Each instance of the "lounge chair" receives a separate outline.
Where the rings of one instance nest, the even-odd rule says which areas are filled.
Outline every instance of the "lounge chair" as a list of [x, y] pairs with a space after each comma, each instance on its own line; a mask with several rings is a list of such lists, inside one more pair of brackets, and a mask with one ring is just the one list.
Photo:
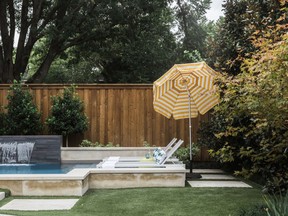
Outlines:
[[[126, 162], [138, 162], [153, 161], [153, 158], [150, 154], [150, 158], [146, 158], [145, 156], [141, 157], [116, 157], [118, 156], [104, 158], [103, 161], [109, 161]], [[164, 150], [167, 155], [169, 151], [170, 151], [174, 144], [176, 144], [177, 139], [175, 138], [174, 138], [168, 143], [169, 144], [165, 147], [160, 148]], [[159, 150], [159, 146], [158, 148], [154, 150], [154, 152], [158, 150]], [[174, 161], [178, 161], [177, 159], [173, 159]]]
[[110, 160], [104, 161], [98, 164], [97, 167], [98, 168], [106, 168], [110, 169], [115, 168], [163, 168], [167, 166], [165, 164], [167, 161], [183, 143], [184, 142], [183, 140], [179, 140], [171, 149], [167, 154], [166, 154], [164, 150], [160, 150], [157, 155], [155, 160], [147, 162], [123, 162], [115, 160]]

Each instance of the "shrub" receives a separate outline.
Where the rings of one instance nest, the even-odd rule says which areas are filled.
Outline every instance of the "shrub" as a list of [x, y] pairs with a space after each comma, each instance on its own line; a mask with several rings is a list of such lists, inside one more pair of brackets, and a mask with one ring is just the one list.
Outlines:
[[143, 147], [151, 147], [150, 143], [146, 142], [148, 141], [143, 141]]
[[85, 139], [85, 140], [82, 141], [80, 145], [80, 147], [95, 147], [93, 145], [95, 144], [90, 141]]
[[284, 196], [280, 194], [272, 196], [273, 195], [268, 195], [264, 196], [265, 203], [267, 204], [267, 210], [266, 208], [267, 214], [269, 216], [284, 216], [288, 215], [288, 194], [287, 192]]
[[65, 88], [62, 96], [57, 96], [52, 98], [52, 105], [51, 112], [49, 116], [46, 121], [50, 132], [54, 134], [59, 134], [63, 135], [66, 139], [66, 148], [68, 145], [68, 136], [72, 134], [82, 133], [87, 130], [88, 126], [88, 121], [87, 117], [84, 113], [84, 107], [83, 103], [75, 93], [75, 86], [71, 86], [70, 88]]
[[[182, 147], [180, 148], [174, 153], [177, 158], [181, 161], [187, 165], [189, 165], [190, 161], [190, 147]], [[192, 144], [192, 155], [194, 156], [198, 154], [196, 153], [198, 153], [200, 149], [199, 149], [198, 145], [194, 144]]]
[[[254, 41], [257, 46], [257, 52], [251, 54], [251, 57], [246, 59], [242, 67], [242, 73], [234, 77], [223, 76], [219, 78], [219, 85], [221, 90], [222, 100], [221, 104], [216, 108], [214, 115], [206, 129], [202, 130], [201, 142], [206, 144], [211, 147], [210, 154], [222, 163], [229, 163], [235, 165], [235, 173], [246, 177], [250, 177], [254, 174], [260, 174], [265, 181], [265, 187], [270, 191], [285, 193], [288, 188], [288, 108], [288, 78], [287, 74], [288, 66], [285, 62], [288, 62], [288, 34], [281, 35], [277, 34], [277, 28], [283, 28], [287, 32], [288, 25], [283, 26], [279, 25], [276, 29], [269, 29], [266, 36]], [[205, 140], [209, 136], [209, 144]]]
[[22, 84], [21, 84], [14, 80], [14, 84], [10, 88], [9, 95], [8, 93], [7, 100], [8, 98], [7, 113], [5, 118], [6, 120], [6, 133], [10, 135], [32, 135], [40, 133], [42, 130], [43, 126], [40, 118], [41, 116], [37, 109], [36, 105], [33, 102], [33, 98], [31, 94], [28, 90], [23, 90]]
[[98, 142], [96, 142], [94, 143], [88, 140], [83, 140], [80, 145], [82, 147], [118, 147], [121, 145], [117, 144], [115, 145], [111, 142], [109, 142], [105, 145]]
[[262, 205], [256, 205], [254, 206], [245, 208], [241, 208], [236, 214], [236, 216], [263, 216], [267, 215], [266, 212], [266, 207]]
[[3, 111], [2, 113], [0, 108], [0, 135], [5, 135], [6, 133], [6, 129], [7, 127], [6, 124], [7, 126], [6, 121], [6, 115]]

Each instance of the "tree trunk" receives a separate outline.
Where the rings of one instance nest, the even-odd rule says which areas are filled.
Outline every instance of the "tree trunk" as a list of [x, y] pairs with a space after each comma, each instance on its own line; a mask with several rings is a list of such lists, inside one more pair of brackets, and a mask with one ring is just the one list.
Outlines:
[[[1, 50], [1, 58], [0, 56], [2, 63], [2, 68], [0, 69], [2, 72], [2, 78], [4, 83], [10, 83], [14, 80], [13, 73], [13, 45], [14, 39], [15, 23], [13, 19], [14, 17], [14, 11], [12, 7], [11, 2], [4, 1], [0, 1], [0, 25], [1, 41], [2, 45]], [[10, 19], [8, 20], [7, 12], [7, 8], [8, 8]]]
[[[21, 26], [20, 31], [16, 53], [15, 61], [14, 70], [13, 72], [16, 79], [19, 78], [20, 80], [20, 73], [24, 74], [27, 66], [29, 57], [31, 52], [31, 48], [30, 50], [25, 52], [25, 48], [27, 49], [28, 46], [25, 47], [25, 43], [29, 26], [28, 18], [29, 2], [28, 0], [23, 0], [22, 4], [21, 13]], [[31, 33], [35, 33], [30, 31], [29, 35], [31, 38]]]
[[3, 52], [2, 46], [0, 46], [0, 83], [3, 83], [4, 81], [4, 76], [3, 78], [4, 73], [4, 69], [3, 71], [4, 67], [3, 69], [4, 65]]
[[42, 63], [39, 68], [35, 73], [28, 81], [30, 83], [39, 83], [43, 82], [43, 81], [48, 73], [50, 67], [53, 61], [57, 55], [57, 50], [50, 47], [48, 54], [47, 54], [45, 59]]
[[64, 136], [67, 137], [65, 139], [65, 143], [66, 147], [69, 147], [68, 142], [68, 135]]
[[180, 10], [180, 11], [179, 15], [182, 17], [180, 17], [182, 20], [182, 27], [184, 32], [184, 36], [187, 36], [188, 34], [187, 19], [187, 13], [182, 5], [180, 0], [177, 0], [177, 4]]
[[27, 67], [32, 50], [34, 46], [34, 45], [39, 38], [40, 30], [39, 32], [38, 26], [37, 26], [39, 22], [42, 9], [43, 0], [41, 0], [33, 1], [33, 15], [31, 20], [30, 21], [28, 17], [29, 11], [29, 0], [23, 0], [21, 12], [21, 25], [20, 32], [17, 49], [15, 61], [14, 72], [14, 76], [20, 78], [21, 73], [24, 74]]

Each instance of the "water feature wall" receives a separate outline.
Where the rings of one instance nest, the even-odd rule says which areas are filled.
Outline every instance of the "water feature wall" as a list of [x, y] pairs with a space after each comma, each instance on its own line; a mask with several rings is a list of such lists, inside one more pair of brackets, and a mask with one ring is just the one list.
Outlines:
[[25, 163], [30, 163], [30, 160], [33, 149], [35, 143], [31, 142], [3, 142], [5, 143], [0, 143], [0, 161], [2, 161], [2, 164], [21, 163], [21, 164]]
[[38, 135], [32, 136], [0, 136], [0, 161], [2, 164], [21, 163], [19, 164], [34, 163], [61, 163], [61, 156], [62, 136], [52, 135]]

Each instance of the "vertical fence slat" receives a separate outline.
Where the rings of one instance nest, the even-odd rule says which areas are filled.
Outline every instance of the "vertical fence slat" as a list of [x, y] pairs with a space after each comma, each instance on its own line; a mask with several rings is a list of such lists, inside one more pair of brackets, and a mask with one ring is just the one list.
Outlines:
[[120, 92], [122, 92], [122, 101], [123, 105], [121, 115], [122, 115], [121, 130], [121, 144], [126, 145], [129, 143], [130, 143], [130, 136], [129, 129], [130, 131], [129, 116], [129, 105], [130, 95], [130, 91], [126, 89], [124, 89]]
[[91, 114], [90, 119], [87, 120], [90, 122], [91, 129], [90, 127], [89, 131], [91, 139], [92, 140], [98, 140], [99, 134], [100, 133], [96, 133], [99, 131], [97, 127], [98, 125], [98, 118], [97, 113], [99, 113], [99, 110], [97, 109], [98, 95], [96, 91], [92, 89], [91, 88], [90, 99]]
[[[88, 87], [87, 89], [84, 89], [83, 96], [83, 101], [86, 101], [86, 103], [82, 104], [84, 105], [85, 114], [88, 116], [94, 117], [92, 116], [92, 112], [91, 105], [92, 107], [91, 98], [92, 100], [91, 95], [91, 91]], [[91, 121], [88, 121], [88, 129], [84, 134], [84, 137], [90, 140], [92, 139], [91, 135], [91, 131], [89, 129], [93, 128], [92, 127], [92, 125]], [[88, 101], [89, 101], [88, 104], [87, 101]]]
[[100, 143], [105, 143], [106, 125], [106, 120], [107, 122], [106, 115], [106, 90], [104, 89], [105, 90], [100, 90], [100, 111], [99, 109], [100, 114], [99, 135], [99, 139]]
[[137, 127], [136, 123], [137, 113], [135, 112], [136, 108], [136, 90], [134, 89], [132, 89], [131, 92], [129, 99], [129, 118], [130, 126], [129, 130], [130, 142], [129, 141], [128, 146], [138, 145], [136, 143], [137, 138], [136, 127]]
[[145, 136], [145, 140], [150, 144], [154, 143], [153, 142], [153, 135], [152, 137], [153, 131], [153, 112], [153, 103], [150, 102], [153, 101], [153, 96], [152, 92], [148, 89], [146, 89], [145, 92], [146, 96], [145, 107], [146, 108], [145, 113], [145, 132], [146, 130]]

